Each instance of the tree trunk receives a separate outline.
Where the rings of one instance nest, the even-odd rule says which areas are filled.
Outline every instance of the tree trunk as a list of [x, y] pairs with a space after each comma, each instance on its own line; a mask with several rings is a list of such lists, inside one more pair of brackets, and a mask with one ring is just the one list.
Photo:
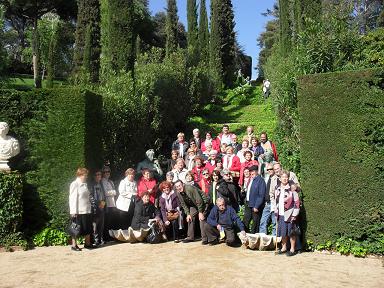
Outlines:
[[40, 75], [40, 56], [39, 41], [39, 37], [37, 25], [38, 21], [36, 17], [33, 22], [33, 26], [32, 33], [33, 31], [32, 42], [32, 53], [33, 57], [32, 58], [33, 66], [34, 80], [34, 84], [35, 88], [40, 88], [42, 87], [41, 83], [42, 83]]

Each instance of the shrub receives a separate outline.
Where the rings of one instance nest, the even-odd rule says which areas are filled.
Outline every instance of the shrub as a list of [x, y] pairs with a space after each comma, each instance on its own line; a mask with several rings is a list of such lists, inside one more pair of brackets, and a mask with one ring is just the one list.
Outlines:
[[[315, 245], [329, 240], [334, 241], [342, 236], [358, 241], [367, 241], [371, 243], [377, 243], [382, 239], [384, 214], [384, 200], [382, 188], [384, 184], [384, 96], [383, 90], [384, 70], [362, 70], [360, 71], [311, 75], [300, 77], [298, 87], [299, 111], [301, 119], [300, 125], [302, 180], [307, 221], [307, 237], [314, 241]], [[357, 249], [356, 253], [366, 253]]]
[[15, 172], [11, 173], [6, 173], [0, 172], [0, 238], [2, 238], [9, 234], [16, 233], [21, 224], [22, 216], [22, 188], [23, 184], [21, 175]]
[[47, 227], [41, 231], [33, 237], [33, 243], [34, 245], [39, 247], [46, 246], [63, 246], [67, 245], [69, 241], [69, 237], [67, 233], [51, 228]]

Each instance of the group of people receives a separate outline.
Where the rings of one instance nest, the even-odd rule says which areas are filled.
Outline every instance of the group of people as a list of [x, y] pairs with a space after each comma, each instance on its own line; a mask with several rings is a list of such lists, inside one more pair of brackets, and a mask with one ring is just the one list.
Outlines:
[[[69, 197], [70, 211], [73, 221], [80, 224], [81, 234], [85, 236], [84, 248], [91, 249], [111, 240], [108, 231], [131, 228], [135, 230], [148, 229], [150, 224], [154, 222], [164, 239], [171, 239], [175, 242], [193, 242], [200, 238], [203, 245], [215, 245], [224, 241], [229, 247], [237, 244], [237, 231], [244, 235], [258, 233], [271, 234], [282, 238], [279, 254], [294, 255], [301, 244], [299, 240], [297, 221], [300, 209], [299, 191], [300, 185], [295, 174], [282, 169], [274, 143], [269, 140], [266, 132], [262, 132], [258, 137], [254, 134], [252, 126], [248, 126], [240, 144], [237, 135], [231, 132], [228, 125], [223, 125], [221, 133], [215, 138], [209, 130], [202, 140], [199, 129], [194, 129], [190, 140], [186, 142], [184, 133], [179, 133], [176, 140], [172, 143], [170, 159], [160, 160], [155, 158], [153, 149], [146, 151], [146, 159], [138, 164], [136, 171], [132, 168], [125, 170], [125, 178], [119, 183], [118, 190], [110, 179], [110, 168], [106, 166], [93, 174], [92, 181], [87, 182], [88, 169], [78, 168], [77, 179], [71, 184]], [[71, 250], [81, 251], [74, 236]], [[237, 215], [243, 206], [243, 220]]]

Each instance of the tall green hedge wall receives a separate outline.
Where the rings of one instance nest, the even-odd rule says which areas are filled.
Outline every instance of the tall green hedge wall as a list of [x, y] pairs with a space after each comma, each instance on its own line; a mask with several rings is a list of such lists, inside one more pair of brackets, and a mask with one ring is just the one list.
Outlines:
[[302, 172], [302, 184], [307, 222], [307, 238], [318, 243], [344, 236], [364, 240], [376, 233], [383, 233], [384, 197], [384, 70], [364, 70], [358, 71], [310, 75], [301, 77], [298, 82], [298, 99], [300, 118], [300, 129]]
[[4, 173], [0, 172], [0, 238], [6, 237], [9, 234], [17, 232], [20, 227], [22, 219], [22, 176], [18, 173]]
[[[35, 212], [39, 211], [35, 203], [27, 202], [40, 200], [46, 210], [53, 227], [64, 229], [68, 220], [68, 192], [70, 181], [74, 179], [77, 167], [84, 166], [93, 169], [101, 167], [102, 163], [102, 99], [99, 95], [73, 88], [66, 89], [40, 90], [25, 92], [10, 90], [0, 91], [1, 98], [6, 104], [0, 109], [1, 120], [9, 123], [12, 134], [20, 140], [22, 149], [21, 155], [11, 163], [11, 168], [27, 173], [27, 184], [24, 193], [24, 210], [27, 214], [24, 218], [24, 223], [37, 224], [29, 218], [39, 221], [39, 216]], [[32, 191], [37, 191], [37, 197], [31, 197]], [[25, 208], [32, 207], [34, 211]]]

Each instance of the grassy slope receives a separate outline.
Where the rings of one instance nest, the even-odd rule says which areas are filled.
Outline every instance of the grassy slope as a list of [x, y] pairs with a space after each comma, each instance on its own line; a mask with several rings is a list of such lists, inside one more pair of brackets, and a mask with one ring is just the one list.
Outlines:
[[230, 96], [230, 94], [224, 95], [222, 104], [218, 105], [208, 104], [199, 115], [190, 119], [189, 126], [192, 128], [198, 127], [202, 132], [204, 138], [204, 132], [210, 130], [217, 136], [220, 132], [223, 124], [228, 124], [231, 131], [235, 133], [241, 137], [245, 134], [246, 127], [250, 125], [254, 127], [257, 136], [262, 131], [266, 131], [271, 139], [273, 139], [273, 135], [276, 124], [276, 117], [270, 99], [265, 103], [263, 103], [261, 89], [260, 87], [256, 87], [251, 95], [248, 95], [242, 103], [247, 103], [245, 104], [234, 104], [239, 102], [238, 97]]

